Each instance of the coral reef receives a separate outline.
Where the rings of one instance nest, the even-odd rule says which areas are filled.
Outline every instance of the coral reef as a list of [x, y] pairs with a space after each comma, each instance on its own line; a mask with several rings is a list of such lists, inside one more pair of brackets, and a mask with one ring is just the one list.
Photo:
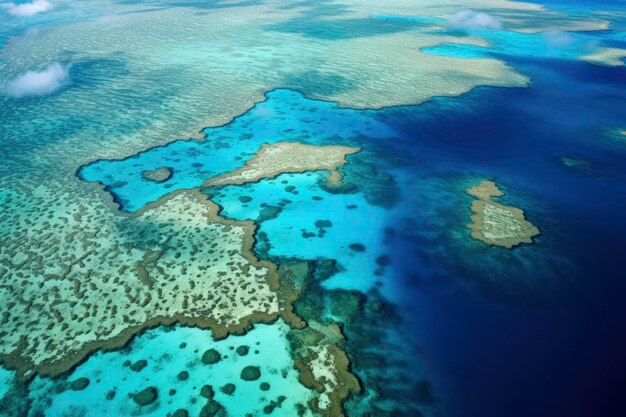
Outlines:
[[221, 360], [221, 356], [217, 350], [213, 349], [209, 349], [203, 354], [202, 359], [202, 363], [209, 365], [211, 365], [217, 363]]
[[[235, 416], [262, 415], [265, 407], [276, 409], [274, 415], [296, 416], [299, 409], [306, 410], [302, 417], [311, 417], [315, 415], [305, 407], [315, 393], [298, 382], [298, 373], [294, 366], [287, 334], [293, 329], [281, 319], [271, 324], [257, 324], [243, 335], [235, 335], [223, 340], [215, 340], [209, 336], [210, 332], [185, 325], [159, 326], [141, 333], [123, 348], [110, 352], [97, 352], [73, 369], [70, 375], [63, 375], [53, 379], [37, 376], [30, 381], [30, 391], [14, 402], [27, 402], [29, 395], [34, 401], [27, 415], [81, 415], [87, 417], [99, 417], [105, 415], [131, 415], [170, 416], [177, 412], [196, 417], [200, 415]], [[213, 349], [220, 354], [221, 360], [211, 365], [202, 362], [203, 353]], [[70, 382], [86, 377], [92, 382], [80, 392], [70, 390]], [[139, 373], [132, 371], [126, 362], [135, 362], [140, 358], [145, 358], [149, 364]], [[238, 345], [251, 346], [247, 356], [239, 356], [235, 352]], [[250, 382], [241, 380], [241, 371], [248, 368]], [[182, 372], [189, 376], [182, 380], [178, 377]], [[0, 398], [0, 416], [3, 402]]]
[[[90, 236], [63, 236], [50, 224], [79, 221], [82, 215], [77, 204], [60, 213], [51, 206], [45, 218], [27, 225], [27, 233], [41, 237], [24, 246], [23, 241], [5, 239], [0, 251], [0, 276], [4, 277], [0, 291], [7, 302], [0, 307], [2, 344], [0, 354], [4, 363], [26, 375], [33, 371], [53, 375], [65, 372], [92, 350], [120, 346], [141, 329], [159, 324], [178, 322], [212, 329], [218, 339], [232, 332], [242, 332], [254, 321], [268, 322], [275, 319], [282, 309], [275, 265], [259, 261], [251, 253], [254, 225], [250, 222], [228, 221], [217, 216], [217, 207], [196, 190], [174, 194], [158, 204], [145, 209], [134, 218], [125, 217], [116, 231], [104, 223]], [[2, 211], [2, 223], [16, 224], [9, 211]], [[16, 205], [24, 204], [14, 196], [7, 196]]]
[[[309, 402], [309, 406], [313, 411], [329, 417], [340, 417], [344, 415], [344, 402], [352, 395], [360, 392], [361, 388], [358, 380], [350, 370], [350, 361], [344, 350], [345, 338], [339, 325], [324, 315], [324, 302], [320, 297], [320, 292], [311, 290], [312, 285], [319, 279], [332, 274], [335, 270], [333, 261], [318, 261], [312, 262], [281, 260], [281, 282], [292, 287], [299, 296], [297, 302], [297, 315], [306, 319], [306, 327], [292, 330], [289, 334], [292, 354], [295, 359], [295, 366], [299, 373], [299, 380], [306, 387], [316, 391], [316, 396]], [[354, 313], [352, 300], [346, 299], [345, 311], [347, 315]], [[337, 318], [344, 318], [343, 311], [337, 311]]]
[[484, 180], [477, 186], [467, 189], [466, 192], [477, 199], [472, 202], [471, 209], [474, 214], [471, 218], [472, 223], [467, 226], [471, 231], [471, 237], [488, 245], [494, 245], [506, 248], [511, 248], [522, 243], [533, 243], [532, 238], [540, 233], [539, 229], [525, 219], [524, 212], [517, 208], [504, 205], [491, 200], [495, 197], [500, 197], [504, 195], [493, 181]]
[[153, 403], [157, 400], [158, 396], [158, 390], [154, 387], [150, 386], [150, 387], [145, 388], [138, 392], [133, 396], [133, 400], [140, 406], [145, 406], [149, 405]]
[[626, 49], [618, 48], [611, 48], [607, 47], [605, 48], [601, 48], [594, 52], [590, 54], [586, 55], [580, 57], [580, 59], [591, 64], [600, 66], [617, 67], [625, 65], [624, 60], [626, 57]]
[[279, 142], [269, 145], [264, 145], [255, 156], [246, 162], [245, 166], [233, 172], [224, 174], [206, 181], [204, 186], [239, 185], [251, 182], [255, 182], [265, 178], [274, 178], [280, 174], [287, 173], [296, 173], [315, 170], [331, 170], [330, 178], [337, 182], [337, 177], [341, 178], [336, 168], [346, 163], [345, 156], [357, 152], [361, 149], [342, 146], [316, 146], [293, 142]]
[[88, 378], [83, 377], [75, 380], [70, 383], [70, 388], [75, 391], [79, 391], [83, 390], [88, 386], [90, 382]]
[[241, 379], [244, 381], [254, 381], [258, 380], [261, 376], [261, 373], [259, 368], [255, 366], [247, 366], [241, 370]]
[[560, 158], [561, 163], [566, 167], [576, 171], [588, 173], [593, 171], [593, 164], [590, 162], [584, 159], [576, 157], [568, 157], [564, 156]]
[[161, 167], [154, 170], [147, 170], [142, 172], [142, 176], [143, 178], [151, 181], [158, 182], [158, 183], [167, 181], [171, 177], [173, 173], [171, 169], [167, 167]]
[[335, 417], [343, 416], [342, 403], [349, 395], [358, 393], [360, 389], [359, 382], [349, 369], [349, 360], [344, 351], [333, 344], [305, 348], [304, 353], [296, 358], [296, 366], [300, 373], [300, 380], [303, 385], [316, 390], [319, 394], [318, 398], [311, 404], [312, 408], [326, 416]]

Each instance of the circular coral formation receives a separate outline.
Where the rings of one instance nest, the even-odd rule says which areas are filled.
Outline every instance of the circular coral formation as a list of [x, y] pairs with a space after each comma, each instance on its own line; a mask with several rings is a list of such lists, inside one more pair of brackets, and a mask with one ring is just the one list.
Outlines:
[[221, 355], [220, 354], [217, 350], [213, 349], [208, 349], [210, 350], [205, 351], [202, 357], [201, 361], [205, 364], [210, 365], [218, 363], [221, 359]]
[[205, 398], [210, 399], [214, 397], [214, 391], [211, 385], [204, 385], [201, 389], [200, 395]]
[[80, 391], [85, 389], [90, 384], [90, 380], [87, 378], [83, 377], [75, 380], [70, 383], [70, 388], [75, 391]]
[[158, 396], [158, 392], [155, 386], [151, 386], [146, 388], [133, 395], [133, 399], [136, 404], [140, 406], [145, 406], [149, 405], [153, 403], [157, 400]]
[[186, 371], [182, 371], [178, 373], [177, 378], [180, 381], [186, 381], [189, 377], [189, 373]]
[[244, 345], [237, 347], [236, 352], [239, 356], [246, 356], [249, 352], [249, 347], [245, 345]]
[[261, 392], [262, 391], [269, 391], [270, 387], [270, 384], [266, 382], [262, 382], [260, 385]]
[[349, 247], [352, 251], [357, 252], [365, 252], [366, 248], [363, 244], [357, 243], [352, 243], [354, 244], [350, 244]]
[[147, 180], [159, 183], [164, 182], [171, 178], [173, 173], [171, 169], [167, 167], [161, 167], [154, 170], [147, 170], [142, 172], [142, 177]]
[[227, 395], [231, 395], [235, 392], [236, 388], [236, 386], [235, 385], [231, 383], [227, 383], [222, 387], [220, 388], [221, 392], [222, 392]]
[[376, 261], [377, 265], [381, 266], [382, 267], [386, 267], [390, 265], [391, 265], [391, 258], [387, 255], [382, 255], [378, 257], [377, 257]]
[[147, 366], [147, 361], [142, 359], [143, 360], [139, 360], [130, 365], [130, 369], [136, 372], [140, 372], [142, 370]]
[[222, 408], [221, 405], [217, 402], [212, 399], [207, 402], [207, 404], [201, 409], [200, 413], [200, 417], [215, 417]]
[[253, 366], [246, 366], [241, 372], [240, 376], [242, 380], [247, 381], [253, 381], [257, 380], [261, 377], [261, 373], [259, 367]]
[[322, 219], [318, 220], [314, 223], [315, 227], [320, 229], [333, 227], [332, 226], [332, 222], [329, 220], [325, 220]]

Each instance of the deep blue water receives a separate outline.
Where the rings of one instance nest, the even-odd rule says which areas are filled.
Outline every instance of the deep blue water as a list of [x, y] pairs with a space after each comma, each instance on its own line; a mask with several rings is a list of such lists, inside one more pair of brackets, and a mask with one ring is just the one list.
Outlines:
[[[437, 99], [425, 105], [370, 113], [333, 109], [333, 105], [308, 101], [289, 92], [278, 92], [267, 100], [269, 108], [293, 100], [314, 103], [329, 112], [348, 113], [350, 123], [364, 123], [364, 115], [373, 117], [376, 134], [390, 129], [396, 133], [392, 140], [365, 136], [365, 125], [347, 133], [339, 128], [347, 121], [337, 115], [329, 131], [335, 142], [360, 140], [365, 147], [374, 150], [377, 169], [393, 173], [404, 197], [386, 225], [401, 231], [395, 245], [394, 287], [402, 286], [403, 292], [395, 300], [406, 324], [423, 351], [426, 368], [448, 416], [552, 416], [603, 415], [621, 402], [620, 382], [626, 369], [623, 353], [626, 318], [621, 307], [626, 265], [620, 250], [626, 243], [626, 170], [626, 149], [610, 142], [607, 129], [623, 126], [626, 114], [626, 89], [618, 88], [626, 82], [626, 70], [597, 67], [583, 63], [542, 58], [518, 60], [507, 55], [507, 60], [534, 80], [528, 89], [481, 89], [457, 99]], [[506, 201], [523, 208], [544, 233], [535, 244], [510, 251], [485, 247], [468, 239], [465, 229], [470, 199], [462, 194], [468, 177], [494, 177], [507, 193]], [[592, 172], [578, 172], [559, 163], [560, 156], [573, 156], [592, 162]], [[169, 147], [198, 145], [182, 142]], [[250, 129], [245, 117], [239, 120]]]
[[[207, 130], [207, 143], [177, 142], [120, 162], [100, 161], [81, 170], [83, 178], [107, 183], [125, 210], [134, 211], [174, 189], [197, 186], [207, 177], [236, 167], [263, 143], [272, 140], [299, 140], [318, 144], [339, 143], [363, 146], [369, 166], [392, 177], [389, 216], [375, 227], [393, 231], [393, 239], [374, 250], [393, 254], [393, 266], [379, 281], [380, 290], [394, 302], [406, 333], [418, 347], [424, 374], [431, 382], [445, 415], [456, 417], [545, 416], [614, 416], [623, 406], [626, 366], [626, 319], [622, 302], [626, 287], [626, 258], [622, 255], [626, 240], [626, 143], [611, 136], [611, 130], [626, 127], [626, 69], [599, 67], [572, 60], [569, 53], [552, 54], [545, 51], [538, 37], [504, 33], [496, 52], [480, 52], [497, 55], [533, 79], [528, 89], [481, 88], [460, 98], [436, 99], [423, 105], [366, 112], [338, 109], [335, 105], [309, 100], [290, 90], [273, 91], [266, 101], [222, 129]], [[471, 199], [463, 191], [479, 178], [494, 178], [506, 194], [503, 201], [524, 209], [529, 219], [543, 231], [536, 243], [511, 250], [489, 248], [470, 239], [466, 227]], [[309, 212], [308, 223], [324, 217], [309, 197], [324, 196], [324, 206], [339, 210], [333, 217], [334, 227], [355, 223], [352, 212], [342, 212], [349, 197], [326, 194], [304, 178], [288, 177], [300, 192], [277, 220], [292, 228], [286, 216]], [[172, 183], [152, 184], [140, 179], [141, 170], [174, 165]], [[291, 255], [325, 257], [304, 244], [296, 227], [290, 245], [280, 247]], [[241, 192], [225, 191], [217, 200], [225, 209], [224, 215], [245, 218], [250, 213], [234, 213]], [[562, 165], [561, 156], [586, 160], [592, 169], [578, 170]], [[284, 188], [279, 180], [250, 186], [249, 194], [276, 189]], [[267, 225], [270, 242], [287, 231]], [[323, 245], [346, 245], [330, 232]], [[520, 39], [538, 39], [516, 49]], [[355, 256], [343, 251], [344, 264]], [[374, 178], [359, 178], [361, 187]], [[583, 10], [591, 2], [576, 2]], [[621, 7], [621, 1], [602, 3]], [[354, 166], [363, 160], [350, 159]]]
[[[537, 251], [527, 251], [537, 265], [523, 269], [504, 256], [499, 260], [485, 258], [477, 260], [478, 266], [448, 258], [431, 256], [418, 242], [406, 258], [406, 274], [415, 274], [414, 253], [420, 253], [444, 272], [436, 278], [434, 272], [408, 279], [408, 317], [413, 317], [431, 370], [438, 375], [447, 413], [456, 416], [555, 416], [612, 415], [624, 399], [626, 320], [622, 299], [625, 289], [626, 264], [621, 253], [625, 243], [626, 219], [623, 210], [626, 203], [626, 152], [607, 145], [604, 129], [622, 124], [626, 116], [626, 71], [547, 59], [506, 59], [534, 79], [531, 87], [524, 90], [481, 90], [456, 100], [460, 109], [451, 111], [435, 102], [419, 109], [416, 123], [410, 116], [391, 125], [401, 124], [404, 140], [393, 144], [421, 161], [428, 160], [436, 171], [477, 171], [525, 188], [545, 206], [537, 210], [527, 206], [528, 216], [543, 228], [544, 234], [537, 242]], [[560, 155], [571, 155], [593, 161], [594, 171], [586, 174], [569, 170], [557, 162]], [[536, 260], [547, 250], [565, 256], [569, 268], [552, 259]], [[479, 284], [480, 290], [460, 284], [467, 279]], [[452, 258], [464, 256], [456, 252], [444, 250]], [[443, 211], [454, 217], [451, 208]]]
[[[626, 90], [619, 88], [626, 80], [626, 69], [597, 67], [580, 62], [541, 58], [520, 60], [507, 55], [506, 59], [534, 80], [528, 89], [479, 89], [458, 99], [436, 99], [424, 105], [371, 112], [340, 110], [334, 104], [312, 101], [284, 89], [269, 94], [268, 100], [231, 124], [225, 134], [221, 127], [203, 143], [179, 142], [154, 150], [160, 157], [144, 154], [122, 161], [96, 163], [103, 171], [89, 169], [90, 176], [113, 172], [125, 176], [124, 165], [137, 176], [141, 168], [155, 168], [163, 161], [159, 158], [182, 146], [210, 160], [222, 138], [231, 134], [241, 138], [248, 152], [283, 128], [289, 131], [279, 139], [358, 144], [372, 153], [370, 163], [382, 172], [391, 174], [401, 193], [383, 226], [397, 231], [386, 250], [393, 255], [394, 266], [381, 285], [400, 311], [406, 329], [420, 349], [426, 376], [431, 380], [446, 416], [560, 416], [605, 415], [621, 402], [620, 381], [626, 370], [623, 354], [626, 318], [621, 307], [626, 263], [620, 253], [626, 241], [626, 223], [623, 209], [626, 205], [626, 147], [610, 138], [609, 130], [623, 125], [626, 115]], [[239, 196], [261, 194], [271, 203], [272, 187], [296, 203], [275, 220], [286, 227], [261, 227], [271, 242], [294, 229], [292, 237], [278, 246], [280, 255], [308, 257], [327, 256], [324, 249], [336, 250], [338, 260], [344, 259], [339, 245], [347, 243], [330, 233], [319, 255], [308, 239], [299, 240], [298, 229], [326, 216], [310, 202], [313, 194], [327, 199], [320, 205], [334, 212], [334, 226], [355, 225], [348, 212], [336, 214], [349, 204], [314, 187], [308, 192], [296, 177], [251, 185], [215, 198], [228, 217], [255, 218], [253, 214], [230, 212], [230, 207], [241, 210]], [[507, 194], [504, 201], [522, 208], [543, 233], [534, 245], [508, 250], [489, 248], [470, 239], [464, 225], [468, 222], [470, 198], [463, 193], [468, 184], [480, 177], [494, 178]], [[578, 157], [592, 163], [590, 171], [579, 171], [562, 165], [560, 156]], [[307, 138], [299, 135], [328, 119], [321, 129], [324, 134]], [[296, 184], [299, 195], [283, 194], [285, 184]], [[306, 117], [308, 122], [287, 122]]]

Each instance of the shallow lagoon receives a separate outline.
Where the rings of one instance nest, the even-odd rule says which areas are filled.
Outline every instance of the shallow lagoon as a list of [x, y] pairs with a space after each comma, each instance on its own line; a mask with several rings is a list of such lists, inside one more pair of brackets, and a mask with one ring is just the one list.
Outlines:
[[[368, 113], [348, 109], [340, 110], [336, 104], [307, 100], [298, 92], [287, 90], [275, 90], [267, 94], [265, 100], [224, 126], [204, 129], [206, 138], [200, 142], [180, 140], [161, 147], [156, 147], [123, 160], [115, 161], [98, 161], [81, 168], [78, 174], [83, 180], [100, 182], [111, 192], [123, 211], [135, 211], [177, 189], [200, 187], [205, 180], [225, 172], [233, 171], [241, 166], [258, 151], [263, 144], [288, 141], [296, 141], [314, 144], [325, 144], [342, 143], [363, 136], [390, 138], [393, 134], [386, 126], [369, 117]], [[173, 172], [171, 179], [162, 183], [155, 183], [142, 177], [141, 172], [155, 169], [168, 166]]]
[[[361, 191], [353, 194], [329, 194], [319, 188], [320, 173], [286, 175], [247, 186], [210, 190], [229, 218], [257, 218], [261, 203], [278, 204], [287, 197], [290, 201], [276, 218], [262, 222], [259, 231], [266, 233], [271, 247], [266, 256], [296, 256], [304, 259], [334, 257], [344, 269], [323, 283], [325, 289], [349, 288], [367, 292], [376, 287], [393, 305], [402, 321], [382, 320], [379, 325], [411, 338], [410, 342], [392, 335], [407, 351], [385, 344], [393, 361], [409, 361], [415, 371], [432, 382], [440, 407], [449, 415], [603, 415], [618, 398], [619, 370], [624, 369], [621, 298], [624, 288], [620, 275], [626, 267], [618, 250], [624, 243], [624, 152], [605, 143], [605, 131], [624, 126], [624, 69], [599, 68], [572, 60], [589, 38], [604, 42], [620, 42], [621, 33], [575, 34], [575, 50], [549, 51], [542, 35], [487, 33], [497, 54], [534, 80], [528, 90], [481, 89], [458, 99], [437, 99], [423, 106], [368, 112], [338, 109], [334, 104], [308, 100], [288, 89], [269, 92], [267, 99], [224, 127], [206, 129], [206, 142], [178, 142], [119, 161], [98, 161], [80, 170], [81, 177], [109, 184], [123, 210], [132, 212], [178, 188], [198, 187], [210, 175], [239, 167], [264, 142], [294, 140], [316, 143], [340, 143], [363, 146], [365, 156], [351, 160], [350, 166], [368, 165], [393, 178], [393, 196], [382, 194], [391, 204], [365, 198], [369, 178], [348, 173], [346, 180], [355, 180]], [[489, 249], [468, 238], [469, 198], [463, 190], [483, 177], [495, 178], [506, 193], [504, 202], [523, 208], [543, 232], [534, 245], [510, 251]], [[599, 169], [586, 173], [573, 172], [558, 161], [565, 154], [590, 160]], [[174, 174], [171, 180], [158, 185], [141, 179], [141, 170], [172, 166]], [[99, 361], [116, 361], [121, 353], [97, 354], [76, 370], [74, 377]], [[89, 399], [66, 391], [53, 404], [85, 403]], [[390, 253], [391, 265], [379, 276], [374, 256]], [[454, 51], [445, 46], [428, 50], [446, 54], [476, 54], [476, 48]], [[356, 358], [354, 371], [362, 377], [370, 372], [367, 362]], [[171, 375], [178, 371], [179, 361], [163, 364]], [[351, 335], [355, 344], [376, 332]], [[163, 334], [186, 338], [187, 328]], [[315, 227], [316, 220], [330, 220], [332, 227]], [[365, 245], [364, 252], [349, 249], [351, 242]], [[246, 205], [239, 199], [242, 195], [253, 197]], [[141, 335], [143, 341], [162, 330]], [[50, 415], [65, 408], [52, 406]], [[349, 405], [358, 410], [359, 398]]]
[[[263, 415], [263, 408], [280, 396], [287, 397], [276, 413], [297, 414], [296, 403], [302, 408], [309, 398], [310, 392], [297, 382], [297, 374], [292, 365], [288, 344], [285, 335], [289, 327], [280, 321], [273, 325], [261, 325], [243, 336], [229, 338], [228, 342], [214, 342], [205, 330], [181, 327], [161, 328], [147, 331], [121, 351], [95, 354], [71, 373], [70, 382], [82, 378], [88, 378], [90, 382], [85, 389], [77, 392], [70, 388], [57, 394], [45, 380], [36, 379], [31, 385], [31, 397], [35, 404], [34, 409], [44, 412], [46, 416], [65, 416], [69, 415], [100, 416], [112, 413], [116, 415], [169, 415], [179, 409], [187, 410], [190, 415], [198, 415], [208, 400], [201, 395], [202, 386], [212, 385], [215, 400], [223, 406], [230, 415]], [[158, 392], [156, 402], [142, 408], [133, 401], [132, 396], [145, 387], [155, 387]], [[247, 366], [258, 366], [262, 375], [257, 381], [243, 381], [239, 373]], [[202, 355], [209, 349], [216, 349], [222, 357], [215, 365], [202, 363]], [[236, 385], [234, 392], [229, 394], [221, 389], [228, 384]], [[238, 353], [237, 348], [244, 346], [249, 350]], [[261, 383], [269, 383], [269, 389], [261, 389]], [[145, 365], [135, 366], [145, 360]], [[181, 371], [188, 374], [183, 377]]]
[[[212, 199], [222, 207], [221, 214], [229, 218], [254, 220], [258, 218], [263, 205], [278, 207], [283, 206], [275, 218], [264, 221], [260, 224], [258, 233], [263, 233], [271, 246], [267, 252], [267, 256], [306, 259], [333, 259], [338, 262], [339, 272], [323, 283], [326, 288], [337, 288], [367, 292], [384, 273], [385, 267], [393, 262], [385, 245], [385, 226], [390, 210], [372, 205], [364, 198], [362, 193], [334, 194], [324, 191], [319, 185], [326, 173], [281, 175], [277, 178], [242, 187], [230, 186], [218, 191]], [[253, 199], [245, 204], [240, 203], [242, 195]]]

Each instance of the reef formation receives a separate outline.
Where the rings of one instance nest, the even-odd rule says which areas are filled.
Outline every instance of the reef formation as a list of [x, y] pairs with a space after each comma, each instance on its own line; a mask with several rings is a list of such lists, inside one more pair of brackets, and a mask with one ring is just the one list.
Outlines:
[[539, 229], [525, 219], [524, 213], [521, 209], [504, 205], [492, 200], [504, 195], [493, 181], [484, 180], [477, 185], [466, 190], [468, 194], [477, 199], [471, 203], [471, 209], [474, 214], [471, 218], [472, 223], [467, 226], [471, 231], [471, 237], [488, 245], [494, 245], [510, 249], [522, 243], [533, 243], [532, 238], [540, 234]]
[[300, 372], [300, 380], [303, 385], [317, 391], [319, 395], [310, 406], [313, 410], [330, 417], [343, 417], [342, 402], [350, 394], [360, 392], [360, 386], [358, 381], [349, 371], [349, 360], [344, 351], [335, 345], [322, 345], [320, 346], [308, 347], [303, 355], [296, 358], [296, 366]]
[[167, 181], [172, 175], [172, 170], [167, 167], [161, 167], [154, 170], [149, 170], [141, 172], [143, 178], [151, 181], [158, 182], [158, 183]]
[[[90, 160], [115, 158], [163, 143], [180, 134], [189, 137], [198, 126], [218, 126], [262, 100], [262, 94], [280, 85], [299, 90], [308, 96], [339, 103], [346, 107], [369, 108], [421, 103], [435, 96], [455, 96], [484, 85], [507, 87], [526, 86], [529, 80], [496, 55], [475, 59], [424, 55], [419, 48], [453, 41], [483, 44], [482, 39], [448, 31], [441, 19], [458, 11], [458, 2], [450, 0], [416, 2], [401, 0], [375, 5], [377, 14], [406, 15], [406, 20], [393, 25], [373, 17], [372, 2], [357, 0], [329, 12], [328, 4], [307, 2], [289, 8], [281, 1], [239, 2], [236, 7], [216, 7], [208, 12], [182, 7], [163, 8], [108, 0], [93, 5], [102, 9], [102, 19], [57, 19], [63, 23], [14, 37], [1, 52], [6, 68], [0, 76], [0, 85], [24, 72], [58, 60], [73, 59], [72, 85], [54, 96], [22, 103], [6, 100], [3, 140], [3, 165], [0, 169], [0, 260], [1, 338], [0, 361], [16, 368], [25, 376], [37, 372], [53, 375], [68, 368], [91, 350], [118, 346], [146, 326], [178, 321], [212, 329], [216, 336], [245, 330], [250, 323], [284, 315], [296, 326], [303, 324], [289, 313], [290, 296], [276, 281], [275, 265], [252, 257], [251, 236], [255, 227], [252, 222], [226, 221], [217, 215], [217, 208], [194, 190], [174, 193], [133, 216], [121, 216], [93, 192], [93, 187], [73, 178], [77, 165]], [[603, 22], [576, 22], [560, 25], [566, 16], [552, 14], [536, 5], [500, 0], [491, 0], [508, 28], [525, 31], [607, 28]], [[322, 392], [340, 374], [322, 369], [342, 362], [329, 345], [299, 350], [314, 380], [319, 379]], [[178, 174], [158, 169], [144, 174], [145, 182], [175, 181]], [[331, 168], [326, 189], [346, 192], [339, 171]], [[319, 409], [336, 410], [335, 397], [327, 396], [315, 403]], [[261, 178], [273, 171], [243, 168], [238, 173]], [[410, 18], [425, 14], [439, 18], [421, 23]], [[469, 0], [466, 7], [488, 8], [485, 2]], [[350, 247], [357, 254], [366, 247], [355, 241]], [[362, 137], [346, 128], [343, 139]], [[221, 137], [217, 142], [231, 143], [231, 137]], [[165, 53], [154, 54], [155, 46]]]
[[347, 155], [358, 152], [360, 148], [355, 148], [343, 146], [317, 146], [291, 142], [279, 142], [269, 145], [265, 145], [241, 168], [233, 172], [221, 175], [206, 181], [204, 186], [240, 185], [245, 183], [258, 181], [267, 178], [273, 178], [284, 173], [297, 173], [314, 170], [328, 170], [333, 181], [340, 181], [341, 176], [336, 168], [341, 165], [345, 164]]
[[[61, 241], [47, 222], [33, 227], [32, 232], [46, 237], [47, 247], [13, 245], [8, 242], [0, 251], [0, 275], [20, 285], [2, 285], [0, 291], [8, 302], [1, 305], [2, 362], [26, 375], [33, 372], [55, 376], [69, 369], [93, 349], [120, 347], [134, 334], [146, 327], [177, 322], [212, 329], [216, 338], [244, 331], [253, 322], [267, 322], [276, 319], [286, 306], [279, 295], [276, 268], [272, 263], [257, 260], [252, 253], [254, 223], [225, 220], [217, 215], [218, 207], [197, 191], [185, 191], [174, 195], [121, 224], [122, 231], [118, 235], [96, 236], [88, 240], [66, 238]], [[74, 211], [56, 214], [68, 221], [81, 216], [77, 206]], [[41, 256], [47, 250], [54, 261]], [[55, 213], [51, 206], [49, 216], [54, 217]]]
[[605, 48], [600, 48], [592, 53], [583, 56], [582, 55], [580, 59], [591, 64], [600, 66], [615, 67], [624, 66], [624, 60], [626, 57], [626, 49], [618, 48], [613, 48], [607, 47]]
[[564, 156], [560, 158], [561, 163], [566, 167], [579, 172], [584, 172], [588, 173], [594, 170], [593, 164], [590, 162], [581, 158], [575, 157], [568, 157]]
[[[297, 294], [289, 285], [282, 285], [277, 266], [272, 262], [259, 260], [252, 253], [256, 226], [252, 221], [229, 220], [218, 216], [218, 207], [197, 189], [176, 191], [145, 207], [133, 215], [120, 215], [115, 225], [101, 224], [88, 239], [58, 238], [59, 232], [50, 226], [50, 220], [29, 224], [28, 231], [48, 238], [40, 240], [46, 247], [25, 246], [15, 242], [0, 248], [0, 276], [7, 277], [21, 285], [3, 285], [0, 290], [9, 302], [0, 307], [3, 319], [0, 332], [4, 342], [0, 358], [9, 367], [17, 369], [22, 377], [29, 377], [36, 373], [54, 376], [67, 371], [93, 350], [120, 347], [143, 328], [178, 323], [211, 329], [215, 338], [223, 338], [232, 333], [244, 333], [254, 323], [271, 322], [280, 317], [295, 329], [306, 325], [291, 309]], [[341, 146], [316, 146], [283, 142], [265, 146], [240, 169], [206, 181], [211, 186], [239, 184], [277, 176], [281, 173], [327, 170], [334, 176], [340, 175], [336, 169], [347, 162], [345, 157], [360, 149]], [[331, 392], [321, 392], [317, 408], [335, 410], [332, 415], [340, 415], [342, 402], [359, 382], [349, 373], [345, 354], [336, 346], [332, 349], [334, 361], [324, 361], [327, 367], [338, 365]], [[46, 217], [65, 224], [80, 220], [83, 214], [82, 205], [73, 205], [60, 212], [50, 207]], [[7, 192], [4, 202], [23, 206], [27, 211], [29, 202]], [[6, 211], [1, 220], [16, 224]], [[118, 233], [99, 236], [115, 226]]]

